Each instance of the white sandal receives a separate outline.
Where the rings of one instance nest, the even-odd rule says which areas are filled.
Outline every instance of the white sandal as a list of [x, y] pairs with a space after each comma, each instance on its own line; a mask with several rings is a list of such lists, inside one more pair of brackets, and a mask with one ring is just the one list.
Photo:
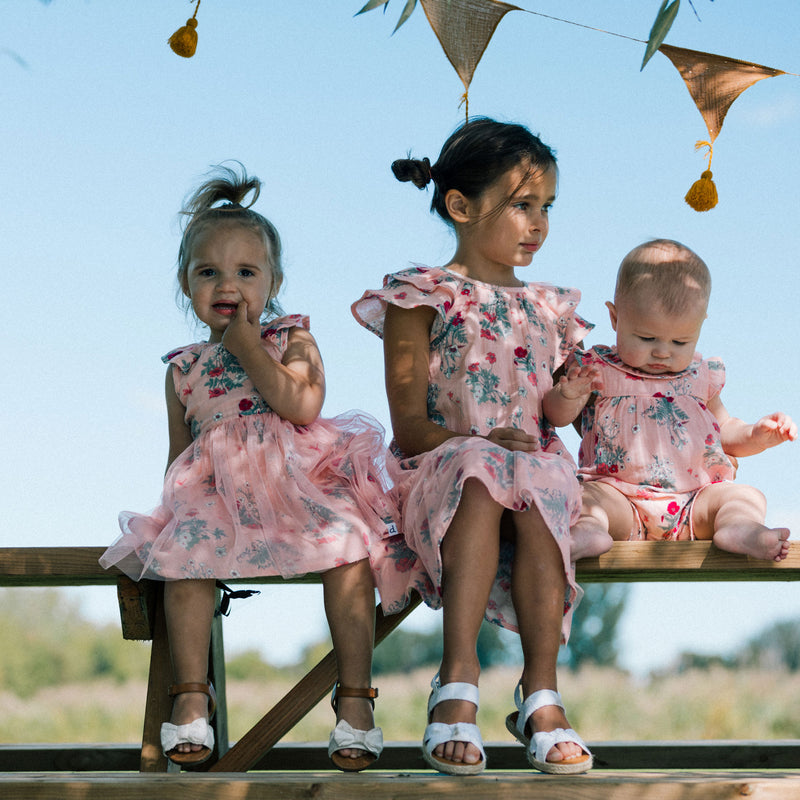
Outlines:
[[[336, 725], [329, 736], [328, 755], [334, 765], [339, 769], [346, 772], [358, 772], [374, 763], [383, 751], [383, 735], [380, 727], [374, 727], [369, 730], [354, 729], [347, 721], [342, 719]], [[334, 685], [331, 697], [331, 705], [336, 713], [339, 697], [355, 697], [368, 699], [374, 709], [374, 700], [378, 695], [377, 688], [356, 688], [342, 687], [337, 680]], [[354, 749], [363, 750], [364, 754], [355, 758], [345, 757], [338, 753], [343, 749]]]
[[[525, 745], [527, 758], [532, 767], [543, 772], [553, 774], [577, 774], [586, 772], [593, 767], [593, 757], [589, 749], [578, 734], [571, 728], [566, 729], [560, 728], [550, 731], [541, 731], [534, 733], [532, 739], [526, 735], [526, 726], [529, 718], [537, 710], [546, 706], [554, 705], [564, 709], [560, 694], [556, 691], [545, 689], [534, 692], [522, 701], [522, 689], [519, 683], [515, 691], [515, 703], [518, 709], [506, 718], [506, 726], [516, 739]], [[571, 742], [579, 745], [584, 752], [580, 755], [556, 761], [547, 761], [547, 755], [554, 745], [563, 742]]]
[[[479, 728], [475, 724], [459, 722], [452, 724], [429, 722], [425, 730], [422, 746], [423, 759], [433, 768], [441, 772], [452, 775], [475, 775], [480, 773], [486, 768], [486, 757]], [[446, 700], [463, 700], [473, 703], [478, 709], [479, 701], [478, 687], [470, 683], [457, 682], [441, 685], [438, 672], [431, 682], [432, 691], [428, 703], [428, 721], [435, 706]], [[481, 760], [475, 763], [456, 762], [433, 755], [433, 749], [449, 741], [467, 742], [478, 748], [481, 754]]]
[[[181, 765], [196, 765], [202, 763], [211, 757], [215, 745], [214, 731], [208, 721], [215, 715], [216, 697], [213, 686], [209, 683], [185, 683], [169, 686], [169, 696], [174, 698], [177, 694], [196, 692], [208, 695], [209, 712], [208, 719], [200, 717], [187, 724], [177, 725], [168, 722], [162, 723], [160, 734], [163, 754], [172, 762]], [[181, 752], [176, 749], [179, 744], [192, 744], [199, 745], [203, 748], [197, 751]]]

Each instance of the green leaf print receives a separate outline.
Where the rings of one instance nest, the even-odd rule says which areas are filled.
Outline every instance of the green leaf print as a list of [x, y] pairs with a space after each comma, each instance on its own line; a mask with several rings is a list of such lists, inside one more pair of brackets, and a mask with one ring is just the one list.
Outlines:
[[207, 525], [206, 521], [201, 519], [189, 519], [177, 524], [174, 535], [176, 543], [186, 550], [190, 550], [201, 541], [211, 539], [210, 535], [205, 530]]
[[464, 330], [464, 319], [459, 311], [449, 320], [442, 322], [438, 317], [434, 327], [435, 333], [432, 333], [430, 349], [439, 353], [441, 357], [441, 371], [445, 377], [450, 378], [461, 360], [461, 349], [467, 345], [467, 337]]
[[681, 408], [676, 408], [673, 397], [656, 394], [653, 398], [656, 403], [643, 411], [644, 416], [653, 420], [658, 426], [667, 426], [670, 437], [670, 443], [678, 449], [682, 449], [688, 442], [688, 438], [682, 430], [683, 426], [689, 419], [688, 415]]
[[490, 370], [476, 363], [472, 363], [468, 368], [466, 374], [466, 384], [478, 404], [489, 403], [496, 403], [507, 407], [511, 401], [509, 393], [498, 391], [499, 377]]
[[202, 364], [201, 375], [207, 378], [205, 385], [211, 398], [225, 394], [232, 389], [240, 388], [248, 377], [235, 357], [223, 347], [212, 349], [209, 359]]

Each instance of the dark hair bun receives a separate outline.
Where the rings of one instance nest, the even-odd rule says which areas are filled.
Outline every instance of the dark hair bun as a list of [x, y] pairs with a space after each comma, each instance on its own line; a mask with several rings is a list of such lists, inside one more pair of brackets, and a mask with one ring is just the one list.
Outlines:
[[417, 159], [407, 158], [394, 161], [391, 166], [392, 171], [397, 180], [404, 182], [411, 182], [419, 189], [425, 188], [432, 180], [430, 159], [426, 158], [421, 160]]

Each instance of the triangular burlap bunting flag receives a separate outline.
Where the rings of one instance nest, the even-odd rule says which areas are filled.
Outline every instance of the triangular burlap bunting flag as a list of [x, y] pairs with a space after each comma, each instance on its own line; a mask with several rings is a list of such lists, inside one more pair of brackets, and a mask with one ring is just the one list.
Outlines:
[[736, 98], [746, 89], [758, 81], [770, 77], [785, 74], [782, 70], [713, 54], [685, 49], [662, 44], [659, 50], [670, 59], [681, 75], [691, 95], [707, 126], [711, 143], [719, 133], [728, 110]]
[[718, 55], [675, 47], [663, 44], [658, 49], [670, 59], [681, 75], [708, 128], [709, 141], [697, 141], [696, 148], [708, 147], [708, 167], [685, 195], [685, 201], [696, 211], [707, 211], [717, 206], [718, 196], [710, 167], [713, 153], [713, 143], [720, 131], [727, 112], [734, 101], [743, 91], [762, 79], [786, 73], [781, 70]]
[[522, 10], [517, 6], [493, 0], [421, 0], [424, 11], [446, 55], [464, 84], [465, 90], [468, 90], [475, 70], [498, 24], [505, 14], [513, 10]]

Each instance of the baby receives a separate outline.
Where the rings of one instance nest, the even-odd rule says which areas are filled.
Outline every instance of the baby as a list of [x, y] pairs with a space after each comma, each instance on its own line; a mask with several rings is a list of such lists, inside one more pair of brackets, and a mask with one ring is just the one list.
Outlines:
[[734, 483], [736, 458], [757, 453], [797, 437], [797, 427], [790, 417], [778, 411], [750, 424], [729, 415], [719, 396], [725, 380], [724, 364], [718, 359], [703, 359], [695, 350], [706, 315], [712, 281], [707, 266], [693, 251], [678, 242], [658, 239], [638, 246], [624, 258], [618, 273], [614, 302], [607, 302], [617, 347], [596, 346], [587, 352], [578, 352], [568, 361], [563, 377], [544, 398], [544, 413], [555, 426], [568, 425], [580, 415], [581, 444], [579, 457], [583, 496], [581, 517], [571, 530], [574, 560], [608, 551], [614, 540], [711, 539], [720, 549], [778, 562], [789, 554], [789, 529], [765, 527], [766, 500], [756, 488]]

